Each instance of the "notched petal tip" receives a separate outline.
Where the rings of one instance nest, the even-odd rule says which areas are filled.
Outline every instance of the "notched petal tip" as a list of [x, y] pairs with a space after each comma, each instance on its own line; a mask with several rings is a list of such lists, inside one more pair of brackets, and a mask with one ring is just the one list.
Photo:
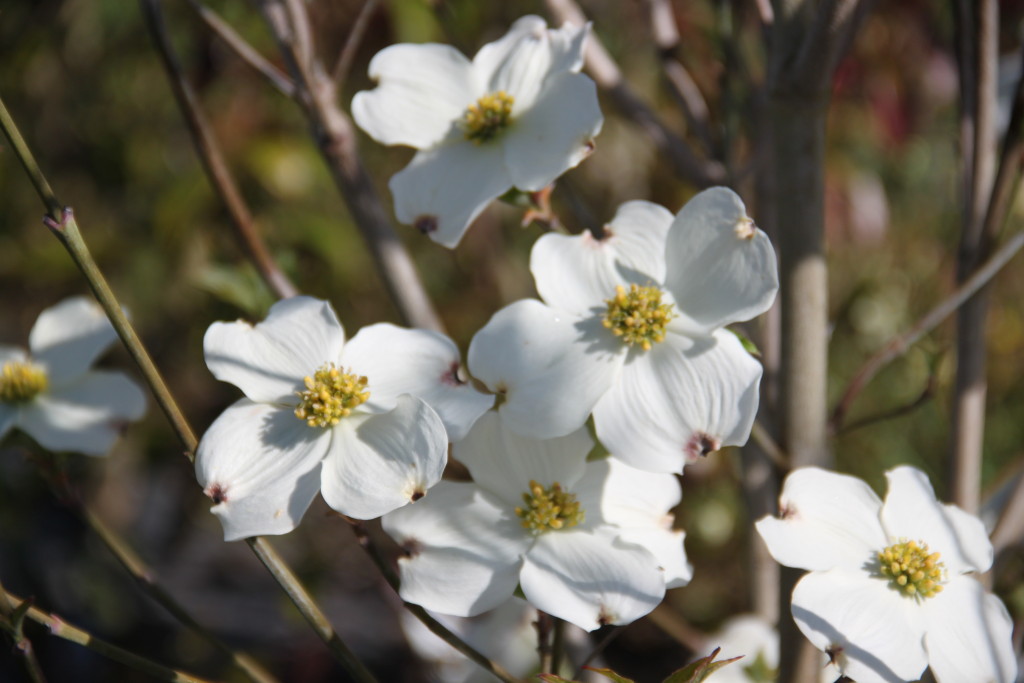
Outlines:
[[788, 520], [795, 519], [798, 515], [796, 507], [791, 504], [793, 503], [782, 503], [779, 512], [779, 519], [784, 520]]
[[460, 387], [468, 383], [460, 374], [461, 370], [460, 362], [454, 360], [450, 365], [446, 372], [442, 374], [441, 379], [443, 385], [455, 387]]
[[600, 607], [597, 620], [599, 625], [603, 627], [615, 623], [617, 617], [611, 612], [607, 606], [602, 604]]
[[414, 503], [423, 498], [427, 493], [422, 489], [416, 489], [409, 495], [410, 502]]
[[227, 493], [227, 488], [223, 485], [219, 483], [212, 483], [204, 489], [204, 494], [210, 498], [216, 506], [228, 500]]
[[417, 538], [410, 537], [403, 542], [400, 546], [400, 550], [405, 558], [412, 559], [419, 555], [423, 549], [423, 545]]
[[439, 227], [439, 220], [437, 216], [431, 215], [421, 215], [413, 220], [413, 227], [421, 233], [421, 234], [428, 235], [437, 231]]
[[721, 440], [706, 433], [700, 432], [695, 432], [689, 439], [684, 447], [685, 454], [692, 458], [701, 457], [705, 457], [712, 452], [719, 450], [722, 445]]
[[757, 231], [757, 227], [753, 220], [747, 216], [745, 216], [738, 221], [734, 227], [734, 232], [737, 237], [742, 240], [749, 241], [753, 239]]

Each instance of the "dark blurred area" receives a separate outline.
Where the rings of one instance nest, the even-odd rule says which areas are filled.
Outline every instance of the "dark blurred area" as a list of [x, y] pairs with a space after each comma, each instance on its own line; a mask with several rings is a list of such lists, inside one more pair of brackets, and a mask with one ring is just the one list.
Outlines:
[[[273, 299], [233, 238], [226, 212], [207, 182], [136, 4], [119, 0], [17, 0], [0, 5], [0, 92], [61, 200], [73, 206], [84, 236], [196, 430], [202, 432], [238, 393], [213, 379], [203, 364], [201, 336], [214, 320], [262, 318]], [[877, 4], [836, 76], [828, 133], [826, 220], [831, 266], [831, 394], [835, 400], [867, 357], [953, 291], [960, 219], [956, 66], [952, 46], [953, 22], [946, 4], [915, 1]], [[108, 458], [60, 457], [73, 489], [110, 525], [122, 533], [182, 604], [229, 644], [253, 654], [284, 681], [344, 681], [345, 675], [244, 543], [226, 543], [172, 431], [152, 400], [147, 418], [131, 427]], [[296, 105], [277, 92], [204, 27], [184, 0], [168, 0], [163, 4], [174, 43], [274, 257], [303, 292], [331, 300], [349, 335], [368, 323], [399, 320]], [[244, 680], [223, 655], [181, 626], [140, 590], [73, 510], [60, 502], [38, 470], [52, 465], [33, 441], [18, 432], [0, 443], [0, 577], [6, 589], [117, 645], [196, 675], [226, 681]], [[396, 615], [401, 607], [342, 520], [318, 499], [296, 532], [271, 540], [311, 589], [344, 639], [382, 681], [427, 681], [426, 670], [406, 646]], [[903, 462], [925, 469], [942, 499], [954, 368], [951, 325], [946, 323], [885, 369], [855, 404], [849, 420], [910, 404], [932, 383], [927, 401], [906, 415], [839, 434], [833, 442], [839, 468], [884, 490], [883, 470]], [[712, 140], [759, 224], [753, 189], [764, 48], [753, 3], [675, 0], [680, 57], [709, 102]], [[473, 333], [503, 304], [534, 293], [527, 257], [540, 226], [519, 227], [523, 210], [496, 204], [484, 212], [455, 252], [439, 247], [406, 226], [397, 226], [452, 337], [464, 352]], [[669, 602], [691, 625], [710, 630], [731, 614], [750, 610], [745, 550], [752, 532], [737, 482], [738, 452], [723, 452], [688, 470], [677, 524], [687, 530], [687, 552], [696, 569], [693, 583], [670, 593]], [[88, 288], [65, 251], [41, 223], [43, 207], [6, 144], [0, 147], [0, 344], [24, 346], [38, 312]], [[643, 198], [676, 210], [697, 190], [678, 179], [648, 137], [603, 99], [606, 120], [594, 155], [561, 179], [553, 194], [554, 210], [572, 233], [604, 223], [622, 201]], [[1020, 470], [1024, 457], [1024, 272], [1018, 260], [996, 278], [989, 320], [989, 385], [984, 480], [990, 492]], [[472, 0], [392, 0], [374, 12], [343, 93], [345, 108], [355, 92], [370, 87], [366, 63], [382, 47], [402, 41], [451, 43], [470, 56], [524, 13], [545, 15], [543, 2], [483, 3]], [[663, 81], [643, 1], [593, 0], [581, 4], [633, 87], [681, 134], [693, 138]], [[638, 680], [656, 680], [685, 663], [690, 653], [648, 619], [626, 628], [607, 651], [608, 664]], [[50, 681], [144, 681], [152, 679], [29, 625], [27, 629]], [[319, 52], [330, 64], [344, 46], [362, 0], [310, 0]], [[280, 64], [273, 40], [250, 2], [211, 0], [207, 3], [269, 59]], [[1021, 68], [1019, 31], [1024, 2], [1001, 5], [1006, 108]], [[387, 179], [411, 158], [410, 150], [381, 147], [360, 134], [361, 153], [390, 212]], [[995, 585], [1017, 619], [1024, 611], [1021, 561], [1014, 561]], [[6, 640], [0, 652], [0, 682], [28, 680]], [[118, 348], [102, 364], [134, 370], [128, 355]], [[1024, 210], [1019, 199], [1005, 231], [1018, 232]], [[390, 555], [392, 544], [373, 522], [370, 533]]]

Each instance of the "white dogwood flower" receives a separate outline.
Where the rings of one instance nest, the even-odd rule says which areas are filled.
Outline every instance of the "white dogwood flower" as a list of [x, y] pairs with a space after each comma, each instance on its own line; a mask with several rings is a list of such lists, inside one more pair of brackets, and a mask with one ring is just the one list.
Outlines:
[[438, 333], [379, 324], [366, 327], [346, 343], [343, 329], [329, 303], [308, 297], [294, 297], [272, 305], [265, 321], [254, 326], [242, 321], [212, 324], [204, 337], [205, 362], [215, 377], [239, 387], [246, 396], [225, 410], [201, 439], [196, 458], [196, 474], [223, 525], [226, 540], [288, 532], [296, 526], [319, 490], [332, 509], [360, 519], [371, 519], [422, 497], [440, 478], [447, 459], [448, 437], [459, 439], [494, 401], [458, 379], [459, 353], [453, 342]]
[[355, 123], [381, 144], [410, 146], [419, 150], [409, 165], [390, 180], [396, 215], [401, 222], [411, 224], [444, 246], [455, 247], [466, 229], [488, 203], [514, 187], [524, 191], [540, 191], [589, 154], [603, 121], [593, 81], [579, 73], [582, 63], [582, 47], [589, 28], [566, 25], [559, 29], [548, 29], [544, 20], [534, 15], [518, 19], [504, 37], [479, 49], [472, 61], [447, 44], [397, 44], [384, 49], [371, 60], [368, 73], [379, 83], [375, 89], [358, 93], [351, 104]]
[[638, 468], [660, 472], [681, 472], [687, 458], [746, 442], [757, 410], [761, 366], [724, 325], [749, 319], [769, 309], [778, 288], [776, 257], [768, 237], [754, 226], [737, 194], [725, 188], [713, 188], [696, 195], [674, 218], [665, 208], [636, 200], [622, 205], [600, 240], [587, 233], [575, 236], [546, 233], [532, 248], [531, 267], [541, 299], [518, 301], [497, 312], [471, 342], [468, 361], [472, 374], [505, 399], [499, 408], [513, 430], [545, 439], [580, 428], [592, 411], [598, 437], [611, 453]]
[[441, 482], [415, 510], [401, 509], [383, 517], [384, 528], [406, 551], [400, 562], [402, 598], [428, 609], [458, 616], [472, 616], [494, 608], [512, 596], [518, 585], [532, 606], [590, 631], [604, 624], [627, 624], [651, 611], [661, 600], [667, 587], [686, 584], [692, 574], [684, 554], [682, 532], [672, 530], [668, 510], [680, 500], [680, 486], [673, 476], [638, 471], [613, 459], [585, 462], [593, 442], [584, 429], [547, 442], [528, 438], [508, 430], [497, 413], [482, 415], [466, 438], [453, 446], [453, 455], [468, 467], [474, 483]]
[[142, 389], [122, 372], [90, 369], [93, 363], [117, 337], [114, 329], [97, 303], [84, 297], [73, 297], [43, 311], [30, 332], [28, 352], [18, 347], [0, 346], [0, 439], [15, 426], [29, 434], [42, 446], [53, 451], [71, 451], [91, 455], [104, 455], [109, 451], [127, 421], [139, 420], [145, 412], [146, 402]]
[[889, 683], [918, 680], [928, 666], [939, 683], [987, 682], [1013, 683], [1017, 668], [1011, 640], [1012, 623], [1005, 607], [970, 574], [989, 570], [994, 553], [981, 521], [956, 507], [939, 503], [925, 473], [904, 465], [886, 473], [889, 487], [884, 504], [861, 479], [814, 468], [801, 468], [788, 475], [780, 499], [780, 518], [765, 517], [755, 524], [773, 557], [782, 565], [809, 570], [792, 591], [792, 615], [799, 628], [815, 646], [830, 656], [834, 671], [862, 683]]

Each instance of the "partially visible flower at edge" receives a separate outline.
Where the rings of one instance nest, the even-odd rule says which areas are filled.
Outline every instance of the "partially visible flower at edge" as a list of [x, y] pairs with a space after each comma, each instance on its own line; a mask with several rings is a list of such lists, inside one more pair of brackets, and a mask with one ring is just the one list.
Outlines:
[[[501, 665], [514, 676], [525, 678], [538, 670], [536, 612], [526, 601], [514, 596], [494, 609], [477, 616], [468, 618], [437, 614], [432, 615], [482, 654]], [[418, 656], [432, 665], [430, 679], [446, 683], [490, 683], [499, 680], [432, 632], [410, 612], [402, 610], [401, 625], [408, 641]], [[593, 648], [583, 630], [568, 623], [563, 634], [563, 641], [570, 651], [578, 648], [583, 656]], [[571, 657], [563, 657], [561, 675], [572, 677]]]
[[489, 202], [513, 188], [528, 192], [540, 191], [589, 155], [603, 122], [593, 81], [579, 73], [582, 63], [582, 47], [590, 26], [548, 29], [543, 19], [533, 15], [520, 18], [502, 38], [481, 48], [471, 61], [451, 46], [439, 44], [397, 44], [380, 51], [370, 63], [369, 74], [379, 83], [375, 89], [358, 93], [351, 104], [355, 123], [381, 144], [410, 146], [419, 150], [409, 165], [389, 181], [399, 221], [412, 225], [446, 247], [456, 246], [466, 229]]
[[548, 233], [536, 242], [531, 253], [531, 267], [542, 302], [532, 299], [518, 301], [497, 312], [472, 340], [467, 359], [472, 374], [504, 399], [499, 408], [511, 429], [540, 438], [555, 437], [581, 427], [592, 410], [598, 439], [615, 456], [635, 467], [656, 472], [681, 472], [687, 461], [729, 445], [742, 445], [748, 438], [757, 409], [762, 367], [724, 326], [755, 317], [770, 308], [778, 288], [776, 257], [768, 237], [752, 223], [739, 196], [722, 186], [698, 193], [674, 217], [663, 207], [643, 200], [623, 203], [600, 240], [589, 233], [573, 236]]
[[474, 483], [441, 481], [422, 504], [385, 515], [383, 529], [405, 550], [399, 561], [402, 598], [428, 609], [457, 616], [472, 616], [494, 608], [512, 596], [518, 585], [532, 606], [590, 631], [606, 624], [627, 624], [651, 611], [660, 602], [667, 587], [686, 585], [692, 574], [683, 549], [683, 532], [672, 529], [669, 511], [682, 497], [675, 476], [643, 472], [610, 458], [586, 463], [593, 442], [584, 429], [547, 442], [520, 436], [506, 429], [499, 414], [490, 411], [479, 419], [468, 436], [453, 446], [453, 455], [468, 467]]
[[755, 525], [773, 557], [782, 565], [808, 570], [792, 591], [792, 616], [803, 634], [819, 649], [828, 654], [835, 671], [862, 683], [888, 683], [917, 680], [928, 666], [940, 683], [980, 682], [1011, 683], [1016, 679], [1017, 666], [1011, 639], [1012, 622], [1003, 603], [969, 574], [987, 572], [993, 561], [993, 548], [979, 519], [954, 506], [939, 503], [925, 473], [905, 465], [886, 473], [889, 487], [884, 504], [863, 480], [816, 468], [800, 468], [787, 476], [780, 499], [780, 517], [764, 517]]
[[105, 455], [113, 445], [127, 422], [140, 419], [146, 411], [146, 400], [142, 389], [121, 371], [90, 369], [93, 363], [118, 336], [98, 304], [84, 297], [72, 297], [42, 312], [30, 332], [28, 353], [19, 347], [0, 346], [0, 439], [12, 428], [20, 428], [48, 450], [77, 452], [89, 455]]
[[246, 322], [213, 323], [204, 337], [204, 353], [208, 367], [217, 379], [235, 384], [246, 395], [219, 415], [200, 441], [195, 464], [198, 481], [215, 504], [212, 510], [221, 520], [227, 540], [292, 531], [319, 491], [332, 509], [355, 518], [370, 519], [423, 497], [439, 480], [447, 459], [448, 440], [459, 439], [494, 401], [458, 378], [459, 351], [451, 340], [435, 332], [399, 328], [389, 324], [368, 325], [347, 343], [342, 326], [328, 302], [302, 296], [274, 303], [264, 321], [254, 326]]

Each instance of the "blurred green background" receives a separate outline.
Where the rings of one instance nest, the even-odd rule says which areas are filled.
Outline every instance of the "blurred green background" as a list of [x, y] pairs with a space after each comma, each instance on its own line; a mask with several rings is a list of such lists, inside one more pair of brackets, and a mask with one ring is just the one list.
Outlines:
[[[122, 0], [22, 0], [0, 6], [0, 92], [62, 201], [73, 206], [87, 241], [198, 432], [238, 395], [233, 387], [214, 381], [203, 365], [201, 337], [213, 320], [262, 317], [273, 300], [233, 240], [226, 213], [207, 183], [136, 4]], [[945, 3], [879, 3], [835, 77], [828, 130], [826, 226], [830, 257], [831, 395], [835, 400], [866, 358], [952, 291], [960, 219], [956, 67], [952, 47], [953, 21]], [[271, 251], [302, 292], [331, 300], [350, 335], [365, 324], [398, 319], [296, 105], [275, 91], [204, 28], [183, 0], [164, 3], [175, 44]], [[127, 535], [178, 597], [231, 643], [257, 654], [286, 681], [343, 680], [339, 671], [243, 543], [226, 544], [171, 430], [154, 406], [107, 459], [66, 458], [71, 478], [104, 518]], [[93, 535], [57, 502], [35, 470], [40, 448], [21, 434], [0, 444], [0, 577], [8, 588], [120, 645], [201, 675], [241, 680], [209, 646], [180, 628], [131, 584]], [[840, 434], [833, 443], [839, 467], [884, 490], [883, 470], [902, 462], [928, 471], [942, 498], [953, 373], [952, 326], [947, 322], [882, 372], [855, 404], [849, 420], [910, 404], [934, 381], [930, 399], [907, 415]], [[764, 49], [752, 2], [673, 2], [681, 41], [678, 54], [709, 101], [715, 152], [726, 161], [755, 221], [759, 219], [753, 191]], [[384, 680], [424, 680], [423, 668], [405, 648], [395, 615], [397, 604], [354, 542], [347, 525], [318, 501], [298, 531], [274, 541], [315, 590], [344, 637]], [[473, 333], [503, 304], [534, 293], [527, 263], [539, 226], [519, 227], [523, 211], [496, 204], [482, 215], [455, 252], [439, 247], [406, 226], [398, 226], [452, 337], [464, 351]], [[738, 454], [725, 452], [688, 471], [679, 519], [696, 572], [694, 583], [671, 594], [670, 602], [689, 622], [705, 630], [750, 607], [744, 552], [750, 531], [737, 481]], [[0, 343], [23, 345], [39, 311], [87, 288], [65, 251], [41, 224], [42, 206], [5, 145], [0, 148]], [[620, 202], [643, 197], [676, 211], [697, 189], [679, 180], [644, 133], [602, 99], [606, 120], [594, 155], [558, 182], [554, 210], [573, 233], [608, 221]], [[1024, 445], [1024, 270], [1017, 259], [995, 281], [989, 322], [989, 384], [984, 481], [991, 492], [1020, 469]], [[545, 14], [542, 2], [391, 0], [375, 11], [343, 93], [343, 103], [368, 86], [366, 62], [391, 42], [447, 41], [470, 55], [525, 13]], [[582, 4], [630, 83], [679, 133], [692, 137], [664, 84], [643, 1], [593, 0]], [[612, 665], [643, 680], [680, 666], [689, 654], [648, 620], [628, 628], [608, 653]], [[148, 680], [141, 675], [30, 629], [52, 680]], [[358, 0], [310, 1], [320, 56], [333, 62], [362, 4]], [[280, 63], [272, 39], [252, 5], [238, 0], [211, 0], [211, 6], [274, 62]], [[390, 211], [386, 180], [411, 158], [411, 150], [381, 147], [360, 134], [361, 152]], [[1003, 2], [1002, 36], [1007, 100], [1019, 69], [1017, 30], [1024, 2]], [[1023, 561], [1010, 557], [996, 583], [1015, 615], [1024, 614]], [[20, 680], [24, 673], [6, 648], [0, 654], [0, 679]], [[125, 352], [109, 353], [106, 365], [131, 367]], [[1023, 214], [1017, 206], [1005, 231], [1019, 231]]]

